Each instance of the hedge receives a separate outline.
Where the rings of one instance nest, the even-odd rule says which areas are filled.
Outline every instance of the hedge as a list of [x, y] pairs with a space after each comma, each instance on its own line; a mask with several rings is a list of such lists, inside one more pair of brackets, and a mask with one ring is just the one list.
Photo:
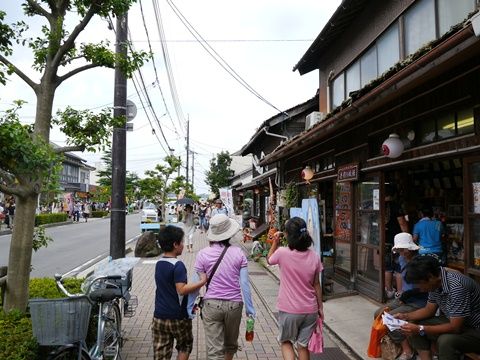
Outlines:
[[[32, 333], [32, 326], [29, 314], [24, 314], [18, 311], [12, 311], [7, 314], [0, 309], [0, 359], [4, 360], [31, 360], [44, 359], [51, 349], [43, 347], [39, 347]], [[30, 298], [60, 298], [65, 296], [57, 289], [54, 278], [32, 278], [29, 284], [29, 294]], [[72, 279], [64, 280], [64, 284], [68, 291], [72, 293], [81, 293], [80, 286], [84, 279]], [[89, 329], [89, 338], [95, 334], [90, 334], [91, 328], [96, 332], [95, 325]]]
[[90, 215], [94, 218], [102, 218], [107, 216], [108, 215], [108, 211], [103, 211], [100, 210], [96, 211], [92, 211], [92, 215]]
[[67, 221], [68, 217], [66, 213], [45, 213], [47, 214], [42, 214], [36, 215], [35, 220], [35, 226], [43, 225], [46, 224], [63, 222]]

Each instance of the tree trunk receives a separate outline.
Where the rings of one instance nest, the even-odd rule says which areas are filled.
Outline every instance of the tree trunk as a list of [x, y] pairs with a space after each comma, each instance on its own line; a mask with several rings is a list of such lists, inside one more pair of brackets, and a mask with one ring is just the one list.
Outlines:
[[18, 309], [22, 311], [26, 310], [28, 299], [29, 280], [31, 267], [32, 249], [35, 216], [35, 212], [37, 204], [37, 195], [33, 192], [26, 197], [17, 197], [14, 225], [11, 241], [9, 257], [5, 303], [4, 310]]

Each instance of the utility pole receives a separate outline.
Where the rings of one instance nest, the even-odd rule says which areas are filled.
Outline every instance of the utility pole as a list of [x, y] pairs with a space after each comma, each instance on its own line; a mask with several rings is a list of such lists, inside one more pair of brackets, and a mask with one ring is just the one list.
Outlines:
[[189, 115], [187, 115], [187, 125], [186, 150], [186, 182], [188, 185], [189, 181], [189, 141]]
[[[111, 203], [110, 242], [110, 254], [113, 259], [121, 258], [125, 257], [125, 227], [126, 223], [125, 202], [126, 166], [126, 124], [124, 123], [123, 127], [114, 129], [112, 143], [112, 188]], [[122, 117], [126, 120], [127, 86], [127, 79], [121, 70], [118, 62], [115, 66], [114, 97], [114, 117]], [[123, 58], [127, 58], [128, 13], [117, 16], [116, 25], [116, 53]]]
[[193, 192], [195, 192], [194, 189], [194, 165], [195, 161], [194, 160], [195, 156], [195, 152], [193, 151], [191, 151], [192, 155], [192, 163], [191, 167], [192, 173], [192, 186]]

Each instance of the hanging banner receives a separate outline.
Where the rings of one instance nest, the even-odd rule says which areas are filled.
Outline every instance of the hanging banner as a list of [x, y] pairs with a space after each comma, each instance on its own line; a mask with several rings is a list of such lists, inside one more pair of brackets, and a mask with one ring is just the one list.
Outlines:
[[220, 198], [224, 205], [227, 209], [229, 217], [234, 217], [233, 198], [232, 189], [228, 188], [219, 188]]

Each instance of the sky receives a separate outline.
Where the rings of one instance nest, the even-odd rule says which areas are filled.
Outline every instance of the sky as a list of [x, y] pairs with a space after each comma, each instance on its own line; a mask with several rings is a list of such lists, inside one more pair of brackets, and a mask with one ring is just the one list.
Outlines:
[[[188, 118], [190, 127], [190, 148], [194, 153], [194, 184], [197, 194], [206, 194], [210, 190], [203, 180], [211, 159], [220, 151], [236, 152], [243, 147], [265, 120], [313, 97], [318, 89], [318, 71], [301, 76], [292, 70], [340, 4], [341, 0], [248, 0], [238, 1], [212, 0], [159, 0], [150, 1], [142, 0], [145, 21], [155, 59], [145, 64], [141, 70], [147, 92], [168, 142], [167, 146], [150, 111], [148, 113], [153, 126], [149, 122], [132, 81], [128, 81], [127, 97], [137, 105], [137, 115], [133, 121], [134, 130], [127, 133], [127, 170], [143, 177], [144, 171], [152, 169], [166, 157], [169, 147], [175, 149], [174, 154], [186, 161], [186, 122]], [[97, 68], [73, 77], [58, 88], [54, 105], [54, 112], [69, 105], [79, 110], [86, 109], [97, 111], [104, 106], [113, 106], [114, 74], [112, 69]], [[22, 122], [34, 122], [35, 98], [32, 90], [13, 74], [5, 87], [0, 87], [0, 112], [10, 107], [13, 100], [22, 99], [28, 102], [21, 111]], [[271, 105], [261, 100], [242, 86], [221, 67], [216, 62], [193, 37], [172, 9], [172, 3], [187, 21], [246, 83]], [[175, 86], [184, 119], [177, 118], [167, 75], [153, 3], [158, 3]], [[129, 28], [134, 49], [148, 51], [149, 47], [138, 1], [130, 10], [128, 16]], [[114, 44], [115, 35], [113, 30], [109, 30], [107, 21], [96, 18], [81, 35], [81, 42], [97, 42], [107, 38]], [[27, 49], [19, 48], [9, 59], [37, 82], [40, 76], [31, 67], [31, 56]], [[3, 0], [0, 8], [7, 12], [7, 20], [17, 20], [20, 14], [19, 0]], [[101, 159], [102, 153], [76, 153], [93, 166]], [[66, 138], [58, 129], [53, 127], [50, 140], [62, 146]], [[32, 34], [39, 31], [40, 22], [30, 20]], [[153, 64], [157, 68], [158, 79], [157, 83]], [[158, 137], [152, 133], [152, 126]]]

